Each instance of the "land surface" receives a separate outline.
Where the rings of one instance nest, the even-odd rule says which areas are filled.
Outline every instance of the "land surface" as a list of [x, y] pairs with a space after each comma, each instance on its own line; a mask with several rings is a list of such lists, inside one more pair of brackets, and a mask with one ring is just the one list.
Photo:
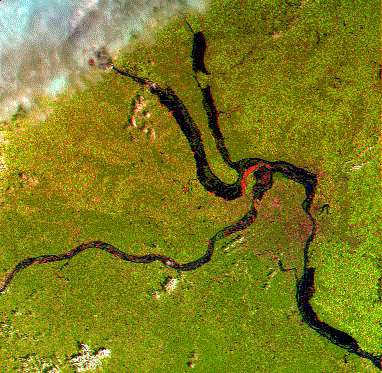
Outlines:
[[[208, 41], [206, 64], [211, 74], [208, 78], [220, 114], [221, 128], [233, 159], [252, 157], [287, 161], [320, 175], [313, 211], [320, 228], [312, 248], [316, 277], [316, 292], [312, 303], [321, 319], [355, 337], [363, 349], [381, 354], [381, 262], [378, 226], [380, 206], [379, 173], [380, 82], [379, 77], [379, 2], [291, 2], [278, 6], [271, 2], [259, 2], [257, 6], [233, 1], [228, 4], [213, 2], [205, 15], [187, 14], [187, 20], [195, 30], [202, 29]], [[194, 372], [336, 372], [377, 371], [369, 362], [348, 354], [321, 337], [301, 321], [295, 299], [295, 279], [293, 273], [279, 271], [276, 256], [282, 258], [284, 265], [301, 271], [303, 245], [309, 233], [309, 223], [301, 208], [304, 189], [277, 177], [273, 187], [260, 204], [257, 222], [241, 235], [244, 239], [234, 246], [228, 241], [219, 248], [211, 262], [198, 270], [182, 275], [175, 291], [156, 298], [168, 276], [177, 277], [177, 273], [158, 264], [142, 266], [117, 261], [104, 252], [88, 251], [67, 262], [29, 268], [18, 276], [0, 299], [1, 325], [0, 368], [6, 372], [20, 368], [20, 358], [30, 354], [61, 359], [78, 351], [78, 343], [111, 349], [111, 356], [104, 364], [104, 371], [182, 372], [190, 370], [187, 363], [194, 358]], [[203, 254], [209, 237], [247, 212], [250, 196], [227, 202], [206, 193], [196, 179], [193, 156], [175, 121], [149, 92], [109, 71], [96, 83], [88, 81], [89, 88], [71, 97], [64, 95], [51, 105], [53, 112], [45, 122], [37, 122], [32, 115], [3, 124], [9, 143], [4, 151], [8, 168], [3, 174], [0, 245], [3, 249], [0, 268], [4, 274], [25, 257], [64, 252], [84, 241], [103, 240], [136, 255], [156, 251], [185, 263]], [[191, 57], [192, 35], [181, 18], [176, 18], [151, 41], [136, 39], [116, 60], [117, 66], [134, 66], [137, 72], [164, 86], [171, 86], [182, 99], [200, 128], [211, 165], [221, 179], [231, 183], [235, 176], [221, 160], [208, 129], [199, 90], [192, 76]], [[148, 123], [158, 134], [154, 142], [128, 124], [132, 103], [137, 94], [144, 96], [151, 115]], [[330, 204], [328, 212], [319, 213], [321, 205]]]

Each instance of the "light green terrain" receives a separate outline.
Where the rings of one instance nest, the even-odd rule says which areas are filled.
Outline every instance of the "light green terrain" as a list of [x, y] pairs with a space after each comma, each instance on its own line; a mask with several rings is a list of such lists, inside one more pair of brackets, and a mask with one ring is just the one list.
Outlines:
[[[380, 83], [378, 79], [380, 6], [377, 0], [279, 1], [213, 1], [205, 15], [187, 14], [187, 20], [195, 30], [203, 30], [207, 43], [206, 64], [215, 101], [221, 114], [221, 127], [233, 160], [249, 157], [287, 161], [316, 173], [319, 181], [313, 212], [318, 221], [318, 233], [311, 251], [316, 273], [316, 292], [312, 302], [320, 319], [352, 335], [366, 351], [382, 354], [382, 266], [380, 234]], [[78, 351], [79, 341], [96, 350], [102, 346], [111, 350], [111, 358], [103, 360], [103, 372], [291, 372], [378, 372], [369, 361], [363, 360], [330, 343], [303, 323], [296, 307], [294, 272], [279, 272], [275, 255], [281, 257], [285, 266], [302, 268], [303, 246], [311, 227], [301, 207], [305, 192], [301, 186], [277, 176], [273, 187], [263, 199], [256, 222], [242, 234], [243, 240], [235, 245], [221, 241], [211, 262], [197, 270], [180, 275], [178, 288], [167, 294], [161, 288], [167, 277], [178, 274], [158, 263], [147, 265], [126, 263], [94, 248], [68, 261], [31, 267], [17, 274], [6, 293], [0, 296], [0, 371], [17, 372], [24, 356], [63, 360]], [[3, 171], [0, 248], [0, 274], [4, 274], [25, 257], [66, 252], [84, 241], [103, 240], [133, 254], [159, 252], [184, 263], [203, 255], [209, 236], [243, 216], [250, 204], [250, 195], [230, 203], [207, 193], [197, 181], [192, 153], [176, 122], [149, 92], [109, 71], [98, 82], [88, 82], [88, 88], [72, 97], [64, 95], [51, 105], [53, 112], [44, 123], [31, 116], [21, 117], [3, 125], [9, 142], [4, 148], [7, 171]], [[235, 180], [216, 152], [201, 102], [201, 95], [193, 78], [191, 62], [192, 36], [181, 17], [175, 18], [150, 41], [138, 38], [116, 58], [116, 66], [134, 66], [137, 71], [164, 86], [171, 86], [186, 105], [201, 131], [209, 160], [217, 174], [226, 182]], [[127, 126], [133, 98], [142, 93], [152, 117], [146, 123], [155, 130], [156, 138], [153, 142], [137, 129]], [[318, 212], [323, 203], [330, 203], [329, 214]], [[61, 363], [62, 372], [72, 372], [67, 363]], [[194, 353], [194, 370], [186, 366]], [[152, 296], [157, 290], [161, 295], [159, 300]]]

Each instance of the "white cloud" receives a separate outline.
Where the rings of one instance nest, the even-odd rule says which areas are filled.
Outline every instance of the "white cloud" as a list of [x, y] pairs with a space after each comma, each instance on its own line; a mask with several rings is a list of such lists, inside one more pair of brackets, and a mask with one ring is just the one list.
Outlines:
[[161, 9], [161, 16], [170, 16], [184, 6], [192, 6], [197, 9], [202, 9], [205, 0], [79, 0], [9, 0], [0, 2], [0, 119], [11, 114], [12, 109], [6, 106], [13, 101], [18, 102], [22, 96], [31, 96], [45, 92], [54, 81], [65, 76], [74, 79], [78, 78], [82, 72], [88, 69], [88, 61], [93, 50], [106, 45], [110, 51], [116, 50], [128, 41], [132, 32], [142, 31], [147, 23], [157, 17], [156, 9]]

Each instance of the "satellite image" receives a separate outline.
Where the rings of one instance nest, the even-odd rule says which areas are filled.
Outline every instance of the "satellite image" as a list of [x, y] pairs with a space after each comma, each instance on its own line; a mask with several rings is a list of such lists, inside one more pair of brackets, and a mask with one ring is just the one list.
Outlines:
[[307, 373], [378, 372], [382, 370], [381, 114], [381, 3], [373, 0], [0, 0], [0, 372], [100, 372]]

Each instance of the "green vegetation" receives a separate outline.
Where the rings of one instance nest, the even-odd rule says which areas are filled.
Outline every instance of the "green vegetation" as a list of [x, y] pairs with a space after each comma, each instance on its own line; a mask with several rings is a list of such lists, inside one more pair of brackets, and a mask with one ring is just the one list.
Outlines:
[[[195, 30], [203, 29], [208, 45], [206, 64], [211, 74], [208, 79], [221, 114], [221, 127], [233, 159], [252, 157], [288, 161], [319, 174], [319, 187], [313, 210], [320, 228], [311, 252], [317, 279], [314, 306], [322, 320], [353, 335], [365, 350], [382, 353], [381, 253], [378, 232], [380, 207], [379, 170], [380, 83], [373, 67], [379, 59], [379, 1], [275, 1], [265, 0], [256, 2], [212, 1], [210, 10], [202, 16], [190, 14], [186, 17]], [[222, 241], [212, 261], [197, 271], [181, 274], [176, 290], [157, 299], [152, 296], [174, 272], [158, 264], [140, 265], [122, 262], [101, 251], [87, 251], [68, 262], [30, 268], [17, 275], [8, 292], [0, 297], [0, 369], [5, 372], [15, 372], [31, 355], [59, 361], [78, 352], [80, 341], [95, 349], [110, 348], [112, 356], [104, 362], [104, 372], [186, 372], [191, 359], [197, 372], [377, 372], [368, 361], [362, 360], [329, 343], [300, 321], [295, 299], [294, 272], [278, 273], [274, 255], [282, 257], [285, 266], [301, 269], [303, 245], [310, 227], [300, 205], [304, 197], [303, 188], [277, 176], [274, 186], [261, 203], [257, 222], [241, 235], [246, 239], [227, 251]], [[84, 241], [100, 239], [131, 253], [160, 252], [185, 262], [203, 254], [209, 236], [242, 216], [249, 206], [249, 196], [229, 203], [207, 194], [196, 180], [192, 153], [175, 122], [153, 96], [130, 81], [109, 73], [83, 91], [50, 104], [55, 109], [45, 122], [36, 121], [33, 116], [18, 116], [7, 129], [9, 142], [5, 152], [8, 169], [3, 178], [0, 245], [2, 252], [0, 267], [3, 274], [24, 257], [64, 252]], [[117, 58], [116, 65], [142, 68], [150, 79], [172, 87], [183, 100], [200, 127], [211, 163], [219, 177], [230, 182], [236, 176], [227, 170], [215, 148], [201, 103], [201, 95], [192, 76], [191, 59], [192, 36], [181, 19], [175, 19], [156, 35], [155, 43], [143, 43], [139, 38]], [[148, 123], [158, 135], [154, 144], [134, 128], [126, 126], [131, 110], [131, 101], [142, 93], [152, 115]], [[330, 203], [330, 214], [317, 214], [322, 203]]]

